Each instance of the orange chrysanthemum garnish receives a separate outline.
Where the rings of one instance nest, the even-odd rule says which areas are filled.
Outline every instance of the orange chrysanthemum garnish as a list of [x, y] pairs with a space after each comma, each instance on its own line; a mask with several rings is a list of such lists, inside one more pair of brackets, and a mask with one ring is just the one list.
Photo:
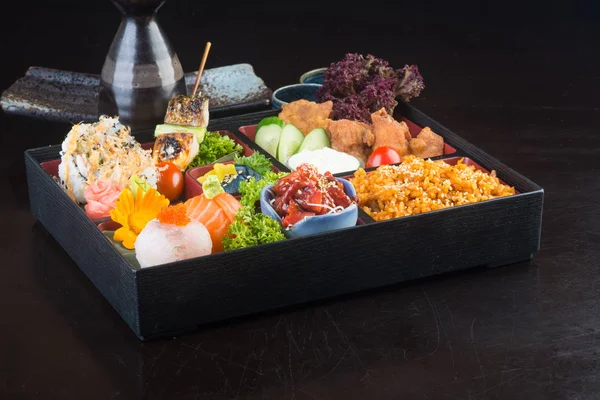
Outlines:
[[161, 223], [165, 224], [169, 224], [179, 226], [184, 226], [190, 223], [190, 219], [187, 215], [187, 208], [184, 203], [179, 203], [179, 204], [172, 206], [167, 207], [161, 210], [158, 215], [157, 218]]
[[169, 200], [164, 196], [158, 193], [155, 189], [151, 188], [144, 192], [138, 187], [135, 198], [131, 190], [127, 188], [122, 191], [116, 203], [115, 209], [111, 210], [110, 215], [112, 220], [120, 224], [121, 228], [117, 229], [114, 235], [114, 240], [121, 242], [126, 249], [134, 249], [134, 244], [139, 234], [149, 221], [157, 217], [160, 211], [170, 204]]

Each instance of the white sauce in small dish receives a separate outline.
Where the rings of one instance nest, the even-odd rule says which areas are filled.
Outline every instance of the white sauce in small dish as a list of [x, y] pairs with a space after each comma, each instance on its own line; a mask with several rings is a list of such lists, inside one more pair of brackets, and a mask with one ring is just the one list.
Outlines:
[[328, 171], [333, 174], [344, 172], [357, 170], [361, 165], [359, 159], [349, 154], [337, 151], [330, 148], [323, 148], [318, 150], [308, 150], [292, 155], [287, 161], [287, 165], [293, 170], [295, 170], [297, 166], [303, 163], [308, 163], [314, 165], [318, 170], [321, 175]]

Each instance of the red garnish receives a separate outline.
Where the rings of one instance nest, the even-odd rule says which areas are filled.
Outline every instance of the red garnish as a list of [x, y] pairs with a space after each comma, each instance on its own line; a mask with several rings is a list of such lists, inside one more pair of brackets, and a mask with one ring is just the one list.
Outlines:
[[169, 224], [179, 226], [184, 226], [190, 223], [190, 219], [187, 215], [187, 208], [184, 203], [180, 203], [173, 206], [166, 207], [161, 210], [158, 215], [157, 218], [161, 223], [165, 224]]

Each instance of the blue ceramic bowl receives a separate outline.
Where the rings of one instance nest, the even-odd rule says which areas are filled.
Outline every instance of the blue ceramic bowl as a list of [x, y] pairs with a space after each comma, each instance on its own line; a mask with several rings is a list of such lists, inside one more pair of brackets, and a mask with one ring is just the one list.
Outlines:
[[313, 83], [322, 85], [323, 83], [323, 77], [327, 69], [325, 66], [324, 68], [320, 68], [309, 71], [301, 75], [300, 80], [299, 78], [300, 83]]
[[[358, 208], [356, 204], [352, 205], [338, 213], [308, 217], [294, 225], [292, 229], [284, 229], [283, 232], [287, 238], [295, 238], [355, 226], [358, 220]], [[274, 186], [270, 185], [262, 189], [260, 199], [261, 212], [277, 221], [281, 224], [282, 220], [269, 202], [276, 196], [272, 189]], [[346, 194], [352, 197], [356, 195], [353, 185], [347, 180], [340, 178], [336, 178], [343, 184]]]
[[272, 95], [272, 108], [279, 109], [285, 104], [302, 99], [310, 101], [316, 102], [316, 91], [323, 85], [317, 84], [295, 84], [282, 87], [274, 91]]

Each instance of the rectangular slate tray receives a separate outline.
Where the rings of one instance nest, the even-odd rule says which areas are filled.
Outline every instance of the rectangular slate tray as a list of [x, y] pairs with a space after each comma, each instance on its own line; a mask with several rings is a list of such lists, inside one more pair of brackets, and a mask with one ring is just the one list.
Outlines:
[[[53, 121], [69, 122], [73, 123], [94, 121], [98, 119], [98, 104], [100, 79], [99, 75], [37, 67], [30, 67], [24, 77], [20, 78], [1, 94], [0, 104], [5, 112], [23, 116], [38, 118]], [[212, 118], [216, 118], [264, 110], [270, 107], [272, 91], [267, 87], [262, 79], [255, 74], [253, 67], [249, 64], [235, 64], [205, 70], [201, 78], [200, 88], [202, 92], [210, 98], [210, 112]], [[197, 71], [184, 74], [189, 94], [193, 91]]]
[[[40, 163], [59, 158], [60, 145], [27, 150], [25, 158], [32, 212], [61, 245], [141, 340], [174, 335], [193, 330], [208, 323], [416, 279], [481, 266], [495, 267], [528, 260], [539, 250], [544, 192], [541, 187], [466, 141], [412, 106], [400, 104], [396, 112], [419, 126], [429, 126], [457, 151], [451, 157], [467, 157], [487, 170], [495, 170], [500, 179], [516, 188], [518, 193], [512, 196], [380, 222], [376, 222], [360, 210], [359, 217], [363, 223], [351, 228], [244, 249], [236, 250], [165, 265], [136, 270], [122, 257], [98, 228], [41, 167]], [[238, 130], [240, 126], [256, 124], [261, 118], [278, 113], [272, 110], [212, 121], [208, 129], [232, 131], [256, 151], [262, 150]], [[139, 142], [152, 140], [152, 132], [135, 135]], [[278, 162], [277, 168], [286, 168]]]

